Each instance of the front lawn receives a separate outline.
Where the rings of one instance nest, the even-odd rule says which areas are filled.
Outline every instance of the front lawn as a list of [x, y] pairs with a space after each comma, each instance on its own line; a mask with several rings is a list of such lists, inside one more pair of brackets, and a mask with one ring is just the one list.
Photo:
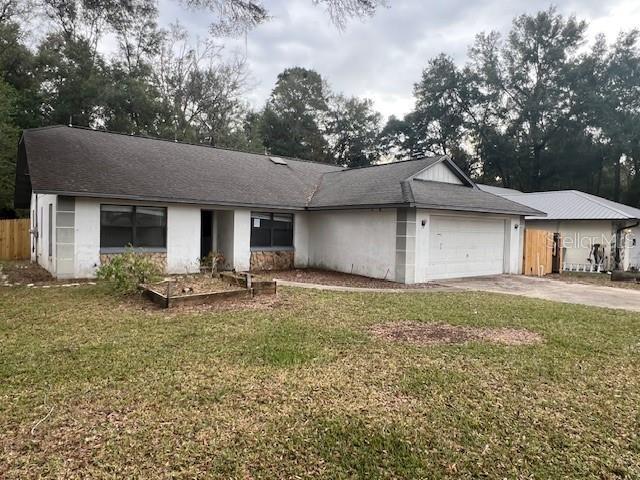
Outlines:
[[[640, 478], [640, 314], [489, 294], [472, 293], [362, 294], [280, 289], [278, 299], [215, 310], [161, 311], [117, 300], [99, 285], [66, 288], [34, 289], [23, 287], [0, 289], [0, 478], [64, 477], [69, 478], [303, 478], [311, 476], [330, 478]], [[374, 324], [436, 322], [460, 326], [525, 328], [542, 336], [542, 343], [515, 346], [473, 341], [463, 344], [409, 344], [375, 336], [370, 333]]]

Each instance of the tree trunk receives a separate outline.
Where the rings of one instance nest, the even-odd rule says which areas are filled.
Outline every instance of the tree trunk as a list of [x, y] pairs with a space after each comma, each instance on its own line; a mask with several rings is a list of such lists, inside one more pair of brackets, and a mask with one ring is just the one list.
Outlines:
[[599, 167], [597, 175], [597, 182], [595, 188], [595, 193], [596, 195], [600, 195], [602, 180], [603, 167], [605, 162], [605, 159], [603, 154], [602, 153], [599, 157], [600, 159], [599, 163]]
[[615, 153], [614, 176], [614, 201], [620, 202], [621, 178], [621, 164], [620, 160], [621, 156], [618, 152]]
[[541, 156], [542, 146], [537, 145], [533, 147], [534, 161], [532, 174], [531, 179], [531, 183], [532, 191], [539, 191], [541, 187]]

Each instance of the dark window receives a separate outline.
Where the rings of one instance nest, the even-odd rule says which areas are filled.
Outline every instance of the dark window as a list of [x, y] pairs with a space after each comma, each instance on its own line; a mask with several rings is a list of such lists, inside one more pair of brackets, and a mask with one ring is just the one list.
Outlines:
[[279, 214], [252, 212], [251, 217], [251, 247], [261, 248], [286, 247], [293, 247], [293, 215], [289, 214]]
[[101, 248], [123, 248], [129, 246], [144, 248], [166, 248], [166, 209], [161, 207], [108, 205], [101, 205]]

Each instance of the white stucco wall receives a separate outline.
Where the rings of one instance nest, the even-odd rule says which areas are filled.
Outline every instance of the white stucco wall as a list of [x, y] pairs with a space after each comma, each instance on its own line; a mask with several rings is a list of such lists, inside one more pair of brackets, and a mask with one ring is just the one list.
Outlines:
[[193, 273], [199, 272], [199, 268], [201, 225], [201, 208], [188, 205], [178, 205], [174, 204], [167, 207], [167, 267], [168, 273], [175, 274]]
[[250, 246], [251, 222], [251, 211], [248, 209], [235, 209], [233, 212], [233, 265], [236, 270], [241, 271], [248, 271], [250, 268], [250, 259], [251, 255]]
[[396, 227], [396, 209], [372, 209], [370, 210], [342, 210], [318, 212], [308, 212], [309, 258], [309, 266], [378, 278], [395, 279]]
[[294, 255], [294, 266], [297, 268], [304, 268], [308, 266], [309, 260], [309, 212], [299, 212], [294, 214], [294, 240], [293, 238], [295, 252]]
[[630, 233], [626, 237], [627, 244], [628, 268], [635, 268], [636, 270], [640, 270], [640, 226], [630, 229]]
[[[31, 250], [31, 260], [36, 262], [54, 275], [56, 274], [56, 212], [57, 196], [46, 194], [33, 194], [31, 200], [32, 232], [37, 230], [38, 238], [32, 233], [31, 238], [32, 247]], [[52, 255], [49, 255], [49, 228], [50, 224], [52, 233]], [[50, 219], [49, 215], [49, 205], [52, 204], [52, 214]]]
[[[75, 206], [75, 273], [77, 278], [92, 278], [100, 264], [100, 200], [76, 197]], [[113, 203], [113, 199], [109, 202]]]
[[521, 274], [523, 270], [524, 242], [525, 222], [524, 217], [512, 216], [507, 218], [507, 227], [508, 231], [507, 235], [510, 236], [509, 245], [509, 256], [506, 265], [507, 267], [504, 273], [515, 274]]
[[95, 272], [100, 263], [100, 204], [104, 203], [130, 205], [150, 205], [167, 207], [167, 267], [168, 273], [176, 274], [197, 272], [199, 269], [201, 208], [214, 210], [214, 220], [216, 236], [214, 243], [225, 256], [226, 263], [238, 270], [248, 270], [250, 261], [250, 209], [218, 210], [210, 206], [167, 204], [155, 202], [139, 202], [123, 200], [86, 198], [76, 198], [75, 246], [76, 250], [76, 261], [75, 270], [77, 278], [89, 278], [95, 276]]
[[143, 202], [119, 201], [112, 199], [76, 198], [75, 209], [75, 277], [80, 278], [90, 278], [95, 276], [96, 270], [100, 264], [100, 203], [110, 203], [163, 206], [167, 206], [167, 265], [168, 273], [189, 273], [198, 271], [199, 267], [198, 259], [200, 254], [200, 207], [196, 206], [169, 204], [169, 205], [151, 202]]
[[[429, 219], [431, 215], [462, 215], [451, 212], [418, 210], [415, 224], [411, 223], [415, 233], [415, 258], [411, 247], [401, 246], [398, 231], [398, 214], [396, 209], [360, 209], [317, 212], [299, 212], [294, 215], [294, 230], [295, 262], [297, 267], [311, 266], [395, 281], [399, 250], [408, 249], [405, 260], [415, 267], [415, 281], [425, 281], [424, 274], [418, 274], [428, 262]], [[93, 277], [100, 262], [100, 203], [167, 206], [167, 265], [169, 273], [197, 272], [200, 252], [200, 229], [201, 209], [210, 207], [142, 202], [119, 201], [112, 199], [76, 198], [74, 232], [74, 276], [81, 278]], [[250, 240], [251, 224], [250, 209], [221, 210], [215, 209], [214, 218], [217, 248], [223, 252], [229, 266], [241, 271], [250, 269]], [[508, 273], [520, 273], [522, 252], [522, 228], [513, 228], [522, 221], [519, 217], [478, 215], [483, 218], [497, 218], [507, 222], [505, 237], [508, 252], [503, 269]], [[55, 273], [55, 238], [53, 258], [48, 258], [48, 204], [52, 202], [55, 222], [56, 196], [39, 195], [38, 200], [40, 237], [38, 243], [38, 259], [45, 268]], [[421, 226], [421, 219], [426, 219], [426, 228]]]
[[609, 265], [611, 254], [611, 244], [615, 239], [611, 220], [583, 221], [560, 221], [530, 220], [526, 222], [526, 228], [542, 230], [552, 233], [560, 233], [563, 239], [564, 255], [563, 262], [573, 264], [587, 264], [591, 249], [593, 244], [597, 243], [604, 245], [605, 261], [605, 265]]

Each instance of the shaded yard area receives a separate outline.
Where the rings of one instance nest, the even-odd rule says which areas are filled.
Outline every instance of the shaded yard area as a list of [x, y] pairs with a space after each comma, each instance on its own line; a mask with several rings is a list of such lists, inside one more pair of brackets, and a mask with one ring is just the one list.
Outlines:
[[[386, 293], [339, 293], [281, 288], [277, 297], [215, 309], [156, 310], [138, 302], [117, 300], [100, 285], [61, 289], [0, 288], [0, 478], [68, 477], [73, 478], [169, 477], [178, 478], [447, 478], [640, 478], [640, 314], [485, 293], [464, 292]], [[537, 340], [533, 343], [515, 344], [482, 341], [486, 331], [527, 332]], [[433, 336], [463, 341], [411, 342], [420, 323], [464, 328], [437, 327]], [[386, 330], [397, 323], [405, 328], [402, 336]]]
[[613, 282], [610, 275], [605, 273], [595, 273], [573, 272], [562, 272], [564, 273], [547, 275], [546, 278], [550, 278], [563, 281], [570, 283], [578, 283], [619, 288], [624, 288], [640, 290], [640, 284], [632, 281], [627, 282], [617, 281]]
[[405, 289], [428, 288], [437, 287], [436, 283], [412, 284], [406, 284], [398, 283], [386, 280], [339, 272], [311, 268], [269, 272], [263, 272], [259, 275], [266, 277], [293, 282], [306, 283], [325, 285], [378, 289], [382, 288], [397, 289]]

